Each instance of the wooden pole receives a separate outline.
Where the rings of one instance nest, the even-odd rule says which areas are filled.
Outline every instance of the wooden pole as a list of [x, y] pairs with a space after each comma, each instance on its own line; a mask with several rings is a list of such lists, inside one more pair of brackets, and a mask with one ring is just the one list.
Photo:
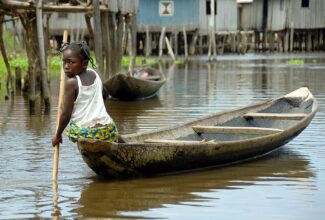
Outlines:
[[293, 20], [290, 24], [290, 38], [289, 51], [291, 52], [293, 51], [294, 37], [294, 24]]
[[[210, 3], [210, 9], [211, 13], [209, 21], [209, 47], [208, 54], [209, 60], [212, 60], [213, 57], [213, 60], [215, 55], [216, 57], [216, 47], [215, 30], [215, 0], [211, 0]], [[212, 58], [211, 56], [212, 53]]]
[[187, 35], [185, 26], [183, 26], [183, 30], [184, 44], [184, 51], [185, 59], [187, 62], [188, 58], [188, 50]]
[[152, 44], [151, 33], [149, 32], [149, 28], [150, 27], [146, 26], [146, 33], [145, 48], [145, 55], [147, 59], [151, 54], [151, 42]]
[[[59, 99], [57, 117], [57, 128], [59, 123], [61, 113], [62, 111], [64, 98], [65, 80], [65, 74], [62, 65], [61, 69], [60, 88], [59, 95]], [[59, 144], [56, 144], [54, 148], [53, 170], [52, 177], [53, 182], [56, 183], [57, 181], [58, 171], [59, 153]], [[63, 34], [63, 43], [66, 43], [68, 38], [68, 33], [66, 29]]]
[[127, 31], [129, 35], [129, 52], [130, 58], [129, 69], [129, 73], [132, 77], [133, 74], [136, 61], [136, 20], [136, 16], [131, 14], [129, 17], [128, 26], [128, 31]]
[[166, 28], [167, 27], [163, 26], [161, 32], [161, 34], [159, 40], [159, 58], [160, 60], [163, 54], [163, 45], [165, 34]]
[[100, 9], [99, 0], [93, 0], [92, 3], [94, 11], [94, 29], [95, 45], [95, 49], [96, 61], [97, 67], [101, 75], [102, 73], [103, 75], [103, 55], [102, 44], [103, 46], [102, 39], [101, 20], [101, 14]]
[[89, 47], [92, 48], [94, 47], [94, 33], [91, 23], [91, 18], [89, 14], [85, 14], [84, 16], [88, 32], [89, 32]]
[[171, 46], [167, 36], [165, 36], [165, 40], [168, 50], [169, 55], [172, 57], [173, 61], [176, 61], [176, 59]]
[[42, 89], [44, 101], [47, 108], [50, 104], [48, 85], [47, 74], [46, 57], [44, 41], [43, 19], [42, 6], [42, 0], [38, 0], [37, 3], [36, 17], [37, 19], [37, 32], [39, 48], [39, 52], [41, 69], [41, 75]]
[[3, 26], [4, 16], [2, 15], [0, 15], [0, 48], [3, 59], [7, 70], [7, 83], [6, 81], [7, 89], [7, 93], [5, 97], [5, 99], [9, 99], [10, 91], [10, 89], [12, 94], [13, 92], [13, 86], [11, 72], [10, 68], [9, 59], [8, 59], [4, 43], [3, 36]]
[[195, 53], [196, 46], [199, 35], [199, 33], [198, 29], [196, 29], [192, 37], [192, 41], [191, 42], [189, 51], [190, 55], [194, 55]]

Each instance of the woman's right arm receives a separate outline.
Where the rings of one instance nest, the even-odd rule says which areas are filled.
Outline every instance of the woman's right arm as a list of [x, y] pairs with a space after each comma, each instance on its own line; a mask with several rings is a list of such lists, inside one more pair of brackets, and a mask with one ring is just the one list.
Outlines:
[[74, 101], [76, 96], [78, 87], [78, 83], [76, 78], [69, 78], [66, 83], [65, 88], [64, 102], [62, 111], [59, 117], [60, 117], [59, 122], [55, 136], [52, 139], [52, 145], [54, 146], [57, 144], [62, 143], [62, 134], [64, 130], [68, 124], [71, 118], [72, 113], [74, 105]]

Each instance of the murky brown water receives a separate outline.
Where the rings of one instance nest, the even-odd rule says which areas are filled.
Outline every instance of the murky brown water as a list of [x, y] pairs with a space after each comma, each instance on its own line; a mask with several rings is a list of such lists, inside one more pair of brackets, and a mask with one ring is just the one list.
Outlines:
[[[183, 219], [323, 219], [325, 212], [325, 146], [324, 142], [325, 130], [325, 54], [267, 55], [221, 56], [214, 64], [203, 61], [174, 66], [164, 65], [160, 67], [166, 74], [167, 82], [153, 99], [134, 102], [107, 101], [107, 106], [121, 133], [129, 133], [160, 128], [215, 112], [240, 107], [282, 95], [302, 86], [308, 86], [319, 102], [319, 111], [309, 127], [290, 143], [265, 158], [234, 166], [179, 175], [121, 181], [109, 181], [100, 179], [85, 165], [76, 147], [65, 138], [60, 153], [58, 192], [58, 207], [53, 207], [52, 176], [52, 163], [53, 151], [50, 141], [55, 128], [57, 105], [58, 78], [52, 80], [53, 105], [49, 112], [45, 114], [41, 106], [31, 115], [28, 109], [27, 101], [20, 95], [9, 101], [4, 101], [4, 81], [0, 93], [0, 219], [33, 218], [51, 218], [59, 215], [66, 218], [107, 217], [132, 218]], [[290, 64], [289, 59], [302, 59], [305, 64]]]

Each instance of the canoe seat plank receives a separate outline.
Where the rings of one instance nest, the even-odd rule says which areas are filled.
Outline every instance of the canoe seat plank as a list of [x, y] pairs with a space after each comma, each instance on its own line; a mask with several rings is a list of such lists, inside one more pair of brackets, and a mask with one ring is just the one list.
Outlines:
[[217, 142], [216, 140], [212, 140], [208, 141], [209, 140], [204, 139], [201, 141], [182, 140], [178, 140], [158, 139], [145, 139], [144, 142], [147, 143], [161, 143], [178, 144], [195, 144], [205, 142], [205, 143], [209, 142], [211, 143], [215, 143]]
[[276, 113], [248, 113], [243, 116], [246, 118], [251, 118], [266, 119], [283, 120], [300, 120], [307, 116], [307, 114], [300, 114], [294, 113], [290, 114]]
[[202, 126], [196, 125], [198, 126], [192, 126], [192, 128], [195, 132], [200, 133], [206, 133], [214, 134], [218, 133], [225, 134], [241, 134], [260, 135], [265, 135], [277, 133], [284, 131], [281, 129], [272, 128], [254, 127], [240, 127], [220, 126]]
[[154, 76], [148, 76], [140, 79], [147, 80], [151, 80], [154, 81], [162, 79], [160, 78], [162, 77], [158, 76], [152, 75]]

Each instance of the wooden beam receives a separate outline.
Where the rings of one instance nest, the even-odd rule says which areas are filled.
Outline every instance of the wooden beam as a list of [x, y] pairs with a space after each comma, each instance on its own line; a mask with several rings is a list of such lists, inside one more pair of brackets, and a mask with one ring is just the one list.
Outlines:
[[[50, 4], [47, 4], [42, 7], [43, 12], [70, 12], [74, 13], [85, 12], [91, 12], [93, 11], [93, 7], [89, 6], [81, 6], [79, 5], [75, 6], [67, 4], [54, 5]], [[1, 7], [5, 9], [16, 10], [29, 10], [36, 11], [36, 5], [32, 2], [22, 2], [10, 0], [2, 0], [1, 3], [2, 3]], [[101, 11], [111, 11], [108, 7], [101, 5], [100, 8]]]
[[307, 116], [307, 114], [301, 114], [295, 113], [291, 114], [273, 113], [248, 113], [243, 116], [246, 118], [251, 118], [266, 119], [283, 120], [300, 120]]
[[207, 133], [214, 134], [218, 133], [225, 134], [240, 134], [259, 135], [267, 135], [281, 132], [284, 130], [280, 129], [272, 128], [252, 127], [231, 127], [225, 126], [227, 127], [221, 126], [201, 126], [197, 125], [199, 126], [192, 126], [192, 128], [195, 132], [200, 133]]

